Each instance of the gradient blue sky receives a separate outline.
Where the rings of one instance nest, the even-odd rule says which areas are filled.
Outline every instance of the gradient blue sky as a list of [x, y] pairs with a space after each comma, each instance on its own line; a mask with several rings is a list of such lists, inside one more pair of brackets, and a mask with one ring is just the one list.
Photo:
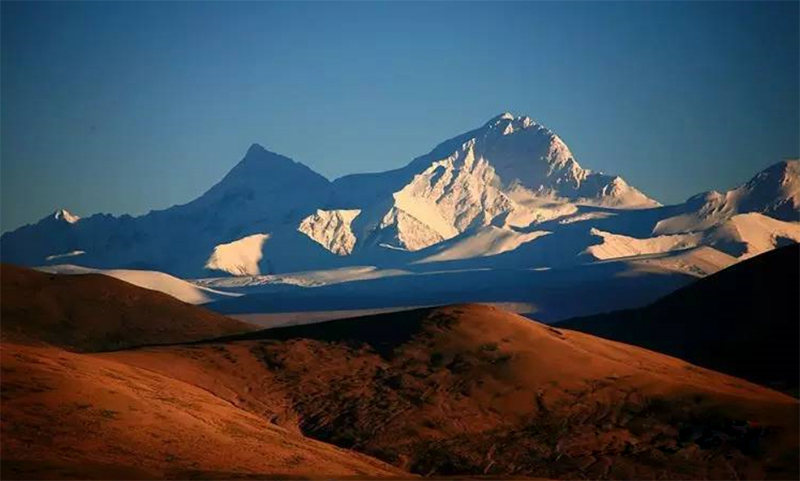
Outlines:
[[584, 167], [616, 173], [658, 200], [672, 204], [702, 190], [731, 188], [774, 162], [799, 155], [798, 3], [176, 3], [2, 3], [1, 116], [2, 231], [37, 220], [61, 205], [83, 216], [98, 212], [138, 214], [191, 200], [221, 178], [254, 142], [303, 162], [329, 178], [360, 171], [378, 171], [401, 166], [442, 140], [479, 125], [504, 110], [529, 115], [559, 133]]

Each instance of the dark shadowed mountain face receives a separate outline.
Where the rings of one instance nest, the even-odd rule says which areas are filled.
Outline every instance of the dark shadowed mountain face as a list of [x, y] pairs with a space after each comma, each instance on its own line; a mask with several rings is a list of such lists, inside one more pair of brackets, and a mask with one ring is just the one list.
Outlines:
[[577, 330], [666, 353], [703, 366], [740, 377], [798, 395], [798, 343], [800, 319], [800, 245], [792, 244], [744, 261], [679, 290], [644, 308], [607, 313], [562, 321], [558, 326]]

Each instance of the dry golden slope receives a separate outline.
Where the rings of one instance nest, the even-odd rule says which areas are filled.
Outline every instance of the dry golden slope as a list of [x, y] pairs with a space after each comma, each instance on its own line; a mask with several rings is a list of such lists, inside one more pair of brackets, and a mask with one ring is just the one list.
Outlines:
[[77, 354], [54, 348], [23, 346], [4, 343], [2, 349], [2, 478], [75, 478], [166, 478], [265, 476], [395, 476], [400, 472], [380, 462], [285, 430], [200, 388], [158, 373], [87, 354]]
[[307, 435], [380, 458], [415, 473], [445, 475], [467, 474], [522, 475], [576, 478], [793, 478], [797, 476], [798, 402], [791, 397], [657, 353], [571, 331], [553, 329], [513, 314], [477, 304], [415, 311], [263, 331], [208, 344], [155, 348], [107, 354], [102, 356], [161, 372], [170, 372], [260, 416]]
[[163, 339], [194, 340], [201, 336], [243, 331], [242, 324], [151, 291], [144, 290], [104, 276], [50, 276], [27, 270], [2, 266], [2, 303], [3, 341], [1, 346], [2, 426], [0, 442], [0, 478], [81, 479], [228, 477], [366, 476], [371, 477], [397, 475], [400, 471], [376, 460], [304, 437], [297, 432], [290, 432], [207, 391], [174, 378], [169, 375], [135, 367], [93, 354], [79, 354], [51, 344], [60, 344], [84, 350], [153, 342]]

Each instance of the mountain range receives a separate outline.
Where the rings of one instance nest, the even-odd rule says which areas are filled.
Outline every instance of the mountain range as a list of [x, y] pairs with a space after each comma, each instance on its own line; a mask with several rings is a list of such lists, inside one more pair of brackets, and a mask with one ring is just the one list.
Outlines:
[[1, 260], [34, 267], [0, 264], [2, 399], [0, 475], [3, 479], [147, 479], [495, 477], [562, 479], [792, 479], [798, 478], [797, 314], [800, 225], [800, 159], [778, 162], [731, 191], [701, 193], [680, 204], [663, 206], [619, 177], [584, 169], [557, 135], [527, 117], [503, 114], [393, 171], [348, 176], [331, 181], [300, 164], [255, 144], [223, 179], [194, 201], [137, 217], [98, 214], [83, 218], [64, 209], [0, 238]]
[[82, 218], [62, 209], [36, 223], [5, 234], [0, 239], [0, 256], [3, 261], [30, 266], [77, 264], [85, 268], [158, 271], [184, 278], [213, 278], [204, 287], [255, 286], [300, 272], [335, 272], [351, 281], [424, 273], [431, 280], [441, 273], [505, 269], [570, 272], [580, 278], [586, 277], [584, 266], [635, 260], [652, 271], [699, 278], [741, 260], [785, 244], [800, 241], [800, 160], [779, 161], [734, 190], [699, 194], [678, 205], [663, 206], [617, 176], [582, 168], [560, 136], [526, 116], [503, 113], [478, 128], [445, 141], [401, 168], [385, 172], [350, 175], [331, 181], [302, 164], [253, 144], [238, 164], [219, 182], [194, 201], [137, 217], [100, 214]]

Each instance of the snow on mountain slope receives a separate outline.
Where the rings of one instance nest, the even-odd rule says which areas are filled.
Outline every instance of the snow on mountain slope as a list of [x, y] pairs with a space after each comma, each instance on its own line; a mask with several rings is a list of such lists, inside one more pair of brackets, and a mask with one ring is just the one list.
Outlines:
[[603, 239], [600, 244], [590, 246], [586, 249], [587, 253], [600, 260], [631, 257], [652, 254], [656, 254], [696, 247], [704, 237], [700, 233], [690, 234], [666, 235], [641, 239], [612, 233], [593, 228], [590, 233]]
[[46, 257], [79, 250], [84, 251], [80, 262], [88, 266], [106, 268], [124, 267], [157, 270], [187, 277], [203, 275], [205, 263], [217, 245], [254, 234], [272, 231], [285, 226], [295, 229], [301, 220], [323, 205], [331, 195], [330, 182], [304, 165], [253, 144], [242, 159], [223, 179], [194, 201], [137, 217], [97, 214], [83, 219], [61, 210], [35, 224], [2, 235], [2, 256], [4, 261], [28, 265], [40, 265], [46, 262]]
[[800, 159], [780, 162], [762, 171], [744, 185], [736, 189], [730, 196], [736, 199], [739, 212], [758, 212], [777, 219], [787, 221], [800, 221]]
[[690, 275], [699, 278], [713, 274], [738, 262], [736, 258], [711, 247], [705, 246], [650, 256], [642, 256], [628, 261], [631, 265], [658, 271], [667, 270]]
[[[279, 313], [365, 309], [449, 304], [470, 300], [477, 302], [510, 302], [530, 304], [533, 317], [549, 322], [574, 316], [642, 305], [670, 292], [696, 279], [696, 275], [687, 275], [672, 269], [660, 269], [656, 266], [645, 269], [635, 266], [628, 260], [613, 260], [551, 269], [534, 269], [520, 262], [517, 268], [464, 268], [458, 260], [451, 267], [436, 263], [408, 266], [408, 274], [390, 275], [315, 286], [311, 288], [281, 284], [265, 284], [247, 291], [247, 295], [210, 304], [209, 309], [224, 313]], [[231, 278], [231, 283], [241, 279]]]
[[415, 264], [421, 264], [433, 262], [450, 261], [480, 257], [492, 256], [517, 249], [521, 245], [551, 233], [546, 231], [536, 231], [525, 233], [521, 233], [509, 228], [502, 228], [494, 226], [487, 226], [467, 235], [431, 248], [432, 253], [422, 259], [415, 262]]
[[333, 253], [339, 255], [348, 255], [352, 252], [356, 242], [356, 238], [351, 227], [353, 220], [362, 212], [358, 209], [348, 210], [322, 210], [318, 209], [315, 214], [305, 217], [297, 229]]
[[633, 208], [654, 207], [660, 205], [629, 185], [620, 177], [591, 171], [580, 166], [567, 146], [555, 133], [526, 116], [516, 117], [512, 114], [506, 113], [493, 119], [487, 124], [483, 137], [477, 148], [481, 157], [486, 159], [493, 166], [506, 187], [518, 187], [528, 190], [533, 196], [563, 198], [574, 202], [622, 208]]
[[234, 290], [238, 292], [256, 292], [265, 288], [283, 284], [302, 287], [317, 287], [342, 283], [378, 279], [388, 277], [411, 275], [411, 271], [396, 269], [379, 269], [373, 266], [354, 266], [324, 270], [297, 272], [289, 274], [284, 274], [249, 276], [225, 277], [196, 279], [192, 281], [195, 285], [216, 289]]
[[239, 296], [241, 294], [220, 291], [206, 287], [196, 285], [175, 277], [161, 272], [151, 271], [119, 269], [95, 269], [66, 264], [45, 266], [36, 267], [39, 271], [57, 274], [71, 274], [69, 275], [95, 273], [109, 276], [143, 288], [162, 292], [190, 304], [202, 304], [227, 298]]
[[556, 198], [569, 201], [622, 208], [652, 207], [660, 205], [629, 185], [617, 176], [611, 176], [582, 168], [577, 162], [567, 146], [556, 134], [526, 116], [516, 116], [510, 113], [504, 113], [491, 119], [480, 127], [442, 142], [429, 153], [419, 157], [403, 168], [381, 173], [349, 175], [335, 180], [333, 184], [338, 199], [345, 204], [359, 205], [377, 197], [386, 196], [401, 189], [416, 175], [427, 169], [434, 163], [461, 153], [470, 148], [474, 151], [475, 160], [485, 160], [494, 169], [502, 184], [501, 188], [507, 191], [523, 189], [527, 191], [524, 197]]
[[746, 183], [725, 193], [713, 191], [697, 195], [687, 201], [684, 213], [660, 221], [653, 230], [653, 234], [668, 234], [704, 230], [721, 223], [739, 213], [757, 212], [780, 220], [796, 222], [800, 221], [800, 160], [790, 160], [775, 164], [757, 174]]
[[204, 266], [208, 269], [221, 271], [236, 275], [247, 275], [251, 276], [260, 274], [259, 262], [262, 260], [262, 251], [264, 247], [264, 243], [270, 238], [270, 234], [254, 234], [229, 243], [221, 244], [215, 247], [211, 255]]
[[[474, 143], [470, 142], [466, 149], [438, 162], [414, 177], [412, 181], [401, 190], [393, 194], [395, 208], [407, 214], [437, 234], [429, 237], [431, 244], [418, 238], [401, 246], [411, 250], [416, 250], [442, 240], [452, 238], [473, 226], [483, 226], [491, 224], [498, 216], [503, 216], [502, 223], [523, 226], [530, 224], [534, 218], [532, 214], [512, 200], [498, 189], [499, 182], [492, 167], [484, 160], [477, 160], [472, 149]], [[410, 234], [402, 229], [404, 238], [408, 238]]]
[[782, 221], [757, 213], [735, 215], [722, 223], [704, 231], [691, 232], [682, 234], [670, 234], [644, 238], [638, 238], [606, 232], [592, 227], [591, 233], [601, 238], [603, 242], [588, 247], [585, 252], [600, 260], [656, 254], [708, 245], [737, 258], [744, 259], [792, 242], [800, 242], [800, 223]]
[[[382, 219], [377, 229], [371, 233], [375, 244], [380, 247], [391, 250], [410, 251], [415, 251], [440, 242], [446, 239], [435, 228], [397, 207], [392, 207]], [[448, 235], [453, 236], [446, 229], [447, 225], [433, 208], [430, 212], [422, 217], [429, 221], [434, 218], [434, 225], [446, 231]], [[423, 209], [416, 209], [420, 212], [424, 214]]]
[[[607, 176], [581, 168], [560, 138], [528, 117], [517, 117], [507, 113], [494, 118], [482, 127], [439, 145], [430, 154], [416, 159], [405, 168], [387, 173], [345, 178], [333, 183], [346, 184], [349, 190], [362, 191], [361, 185], [372, 183], [385, 188], [383, 192], [367, 188], [372, 195], [391, 200], [382, 221], [371, 234], [383, 239], [382, 244], [404, 250], [415, 251], [457, 236], [468, 229], [491, 225], [523, 227], [574, 213], [578, 203], [626, 208], [654, 207], [658, 204], [626, 184], [621, 178]], [[374, 203], [374, 198], [364, 199], [343, 195], [360, 208], [365, 202]], [[374, 231], [389, 230], [383, 234]]]
[[[573, 203], [555, 201], [532, 196], [528, 190], [519, 186], [515, 186], [505, 191], [507, 196], [518, 204], [526, 209], [533, 217], [532, 223], [537, 224], [556, 219], [565, 219], [572, 215], [577, 214], [579, 210], [579, 206]], [[602, 215], [615, 215], [611, 213], [606, 213]]]
[[794, 239], [794, 225], [757, 218], [734, 220], [735, 216], [750, 211], [791, 221], [798, 208], [800, 160], [780, 163], [755, 176], [749, 183], [723, 194], [713, 193], [698, 196], [681, 205], [661, 207], [620, 178], [582, 168], [561, 138], [530, 118], [506, 113], [493, 118], [483, 126], [447, 140], [398, 170], [349, 176], [331, 182], [302, 164], [255, 144], [223, 179], [194, 201], [138, 217], [99, 215], [81, 218], [61, 209], [33, 225], [2, 235], [2, 261], [30, 265], [64, 262], [61, 256], [83, 252], [69, 261], [92, 267], [153, 270], [190, 278], [209, 276], [209, 270], [232, 275], [273, 275], [370, 265], [380, 269], [449, 269], [454, 268], [565, 267], [601, 259], [660, 254], [707, 244], [739, 258]]
[[600, 219], [605, 219], [613, 217], [617, 214], [609, 212], [599, 212], [581, 212], [574, 215], [559, 216], [558, 223], [562, 225], [588, 221]]
[[[62, 209], [38, 223], [1, 236], [3, 260], [33, 266], [58, 260], [57, 256], [82, 250], [81, 264], [101, 268], [131, 268], [156, 270], [187, 277], [205, 276], [208, 268], [237, 275], [261, 273], [266, 262], [270, 264], [269, 272], [290, 272], [303, 269], [341, 267], [341, 262], [327, 257], [313, 246], [289, 234], [297, 231], [336, 257], [348, 257], [348, 264], [403, 262], [403, 256], [461, 234], [470, 229], [492, 225], [522, 227], [575, 213], [575, 202], [631, 207], [654, 204], [638, 198], [624, 183], [581, 168], [558, 136], [527, 118], [504, 114], [473, 130], [448, 140], [399, 170], [347, 177], [332, 183], [302, 164], [253, 144], [239, 163], [223, 179], [194, 201], [138, 217], [97, 215], [82, 219]], [[257, 243], [231, 241], [269, 233], [270, 252], [259, 256]]]
[[336, 254], [320, 243], [297, 229], [297, 224], [288, 224], [269, 232], [255, 234], [216, 246], [207, 258], [205, 263], [206, 269], [199, 275], [191, 276], [197, 278], [208, 276], [210, 270], [237, 276], [252, 276], [338, 268], [353, 265], [354, 258]]
[[740, 259], [745, 259], [793, 242], [800, 242], [800, 222], [785, 222], [757, 213], [749, 213], [734, 216], [724, 223], [706, 233], [707, 243]]
[[73, 251], [61, 254], [50, 255], [45, 258], [46, 261], [53, 261], [58, 259], [62, 259], [70, 257], [76, 257], [85, 254], [85, 251], [79, 250], [75, 250]]

